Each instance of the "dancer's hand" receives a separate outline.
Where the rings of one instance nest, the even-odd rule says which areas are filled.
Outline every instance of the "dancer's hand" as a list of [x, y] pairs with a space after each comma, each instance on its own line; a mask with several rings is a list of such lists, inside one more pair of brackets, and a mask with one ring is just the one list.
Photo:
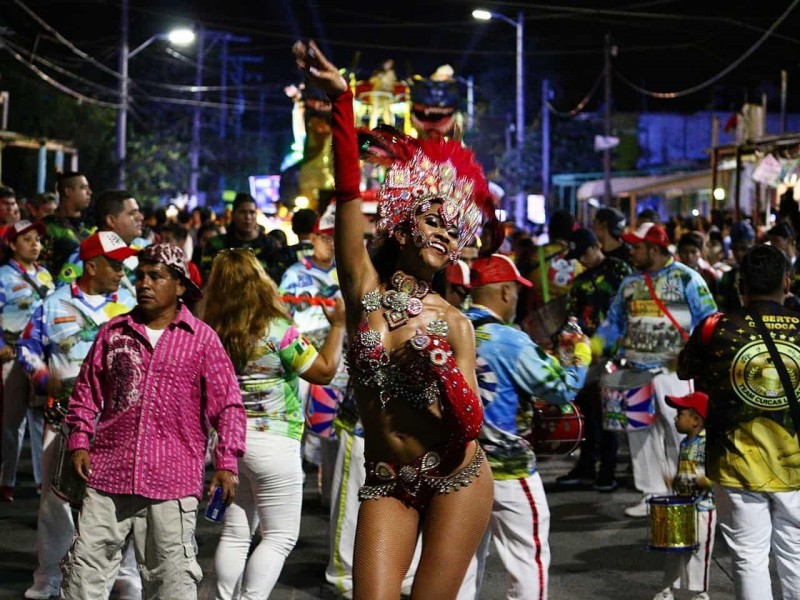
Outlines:
[[296, 41], [292, 48], [296, 65], [300, 70], [306, 73], [310, 81], [331, 97], [337, 97], [348, 89], [347, 83], [336, 66], [331, 63], [322, 53], [313, 40], [307, 44], [301, 41]]

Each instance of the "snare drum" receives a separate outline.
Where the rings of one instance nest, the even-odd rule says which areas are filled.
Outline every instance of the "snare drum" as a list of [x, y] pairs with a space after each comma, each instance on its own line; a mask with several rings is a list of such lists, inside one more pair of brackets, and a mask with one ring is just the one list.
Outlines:
[[63, 429], [59, 433], [54, 443], [58, 444], [56, 455], [57, 461], [51, 488], [54, 494], [63, 500], [67, 501], [73, 508], [80, 509], [86, 492], [86, 483], [76, 472], [71, 459], [71, 453], [67, 448], [67, 436]]
[[697, 512], [694, 500], [691, 496], [655, 496], [646, 500], [649, 506], [649, 549], [663, 551], [693, 551], [699, 547], [697, 525]]
[[619, 368], [611, 372], [605, 373], [601, 378], [601, 391], [603, 414], [603, 429], [611, 431], [634, 430], [646, 428], [654, 423], [656, 416], [655, 410], [656, 406], [655, 389], [653, 383], [654, 373], [648, 370], [629, 368]]
[[584, 417], [574, 402], [558, 405], [537, 401], [534, 404], [531, 432], [527, 437], [537, 455], [567, 455], [577, 450], [585, 436], [584, 429]]

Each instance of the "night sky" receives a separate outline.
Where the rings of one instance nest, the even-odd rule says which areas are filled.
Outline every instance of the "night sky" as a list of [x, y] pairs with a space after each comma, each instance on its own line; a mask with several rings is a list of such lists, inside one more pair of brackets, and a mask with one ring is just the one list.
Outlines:
[[[474, 76], [479, 83], [482, 74], [497, 71], [497, 94], [514, 94], [515, 27], [501, 21], [479, 22], [470, 17], [472, 9], [480, 7], [498, 11], [515, 20], [521, 10], [525, 25], [526, 103], [539, 105], [542, 78], [549, 79], [553, 93], [551, 101], [556, 110], [570, 111], [594, 89], [585, 107], [597, 111], [603, 100], [603, 89], [604, 39], [608, 33], [617, 53], [613, 61], [612, 106], [617, 110], [689, 111], [736, 108], [746, 101], [760, 102], [766, 92], [770, 109], [778, 111], [782, 69], [787, 72], [789, 109], [800, 110], [800, 74], [797, 57], [800, 44], [800, 0], [716, 3], [678, 0], [588, 2], [579, 0], [553, 5], [518, 2], [481, 3], [456, 0], [390, 2], [351, 0], [317, 1], [180, 2], [132, 0], [130, 11], [130, 47], [134, 47], [153, 34], [177, 24], [199, 23], [211, 32], [225, 32], [242, 41], [231, 41], [229, 50], [245, 57], [258, 57], [264, 62], [247, 67], [269, 91], [270, 104], [276, 111], [286, 104], [283, 87], [298, 80], [289, 54], [292, 41], [298, 38], [316, 38], [339, 66], [348, 67], [365, 78], [387, 58], [395, 59], [398, 76], [429, 75], [441, 64], [450, 64], [458, 77]], [[91, 83], [114, 87], [97, 68], [91, 68], [51, 39], [45, 28], [23, 9], [28, 8], [73, 44], [105, 65], [115, 69], [119, 37], [120, 5], [116, 2], [30, 1], [1, 0], [0, 21], [5, 36], [20, 47], [51, 60], [81, 78], [50, 74], [55, 78], [91, 97], [103, 97], [102, 89], [92, 90]], [[182, 60], [166, 54], [164, 45], [155, 43], [131, 62], [131, 77], [145, 77], [154, 61]], [[193, 50], [183, 50], [187, 68], [172, 83], [193, 84]], [[789, 14], [759, 47], [755, 47], [788, 9]], [[660, 99], [647, 92], [678, 92], [676, 99]], [[215, 84], [212, 58], [209, 62], [207, 85]]]

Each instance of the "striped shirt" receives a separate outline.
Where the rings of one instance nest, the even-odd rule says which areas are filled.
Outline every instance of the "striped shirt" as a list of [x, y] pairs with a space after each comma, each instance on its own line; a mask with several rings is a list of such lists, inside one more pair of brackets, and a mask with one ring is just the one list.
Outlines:
[[237, 473], [237, 458], [244, 454], [246, 417], [233, 367], [215, 331], [191, 314], [182, 304], [176, 316], [163, 332], [155, 347], [151, 345], [139, 309], [115, 318], [102, 326], [82, 366], [71, 397], [65, 422], [70, 428], [69, 449], [89, 449], [93, 468], [89, 481], [89, 487], [112, 494], [132, 494], [158, 500], [176, 499], [191, 496], [202, 498], [205, 464], [205, 452], [210, 427], [214, 428], [218, 436], [215, 452], [215, 467]]

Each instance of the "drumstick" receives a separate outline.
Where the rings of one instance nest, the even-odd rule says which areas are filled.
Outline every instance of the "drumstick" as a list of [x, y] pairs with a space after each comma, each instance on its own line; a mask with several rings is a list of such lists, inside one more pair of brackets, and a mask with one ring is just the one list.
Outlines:
[[331, 298], [316, 297], [300, 296], [296, 296], [287, 294], [280, 297], [283, 302], [295, 304], [305, 303], [314, 306], [320, 305], [329, 306], [335, 306], [335, 300]]

